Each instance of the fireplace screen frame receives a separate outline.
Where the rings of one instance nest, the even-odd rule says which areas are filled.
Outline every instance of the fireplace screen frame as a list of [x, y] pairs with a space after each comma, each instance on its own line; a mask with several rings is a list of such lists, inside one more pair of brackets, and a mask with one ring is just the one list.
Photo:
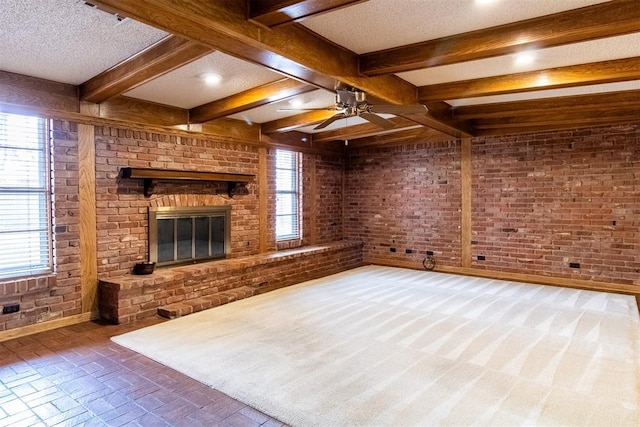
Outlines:
[[[154, 262], [159, 266], [190, 264], [226, 258], [230, 251], [231, 229], [231, 206], [209, 206], [207, 207], [149, 207], [148, 219], [149, 261]], [[224, 217], [224, 254], [198, 258], [176, 259], [158, 262], [158, 220], [169, 219], [200, 218], [202, 217], [213, 218]], [[174, 235], [174, 245], [177, 249], [178, 241]], [[195, 245], [195, 240], [193, 232], [191, 236], [192, 241], [192, 245]], [[211, 244], [211, 239], [209, 236], [209, 244]], [[196, 250], [192, 250], [192, 257], [195, 251]]]

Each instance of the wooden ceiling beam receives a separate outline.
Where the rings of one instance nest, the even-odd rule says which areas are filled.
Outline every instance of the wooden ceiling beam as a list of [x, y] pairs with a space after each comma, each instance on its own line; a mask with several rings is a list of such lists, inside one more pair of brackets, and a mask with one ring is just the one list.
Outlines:
[[348, 142], [348, 149], [353, 149], [376, 146], [385, 146], [401, 144], [405, 144], [411, 142], [451, 140], [451, 136], [431, 128], [422, 127], [420, 128], [403, 130], [389, 134], [371, 136], [350, 140]]
[[631, 113], [622, 115], [610, 116], [600, 116], [580, 118], [574, 118], [567, 120], [550, 120], [544, 123], [512, 123], [508, 125], [502, 124], [483, 124], [481, 128], [477, 129], [476, 134], [479, 137], [492, 136], [502, 136], [527, 133], [537, 133], [549, 131], [554, 131], [570, 129], [591, 127], [601, 125], [610, 125], [637, 122], [638, 117], [637, 113]]
[[454, 117], [467, 120], [472, 119], [499, 118], [507, 116], [512, 117], [517, 117], [550, 113], [562, 113], [568, 110], [575, 111], [588, 111], [595, 110], [600, 111], [615, 110], [627, 107], [633, 107], [640, 108], [640, 90], [625, 91], [583, 95], [559, 97], [531, 100], [457, 107], [452, 110]]
[[192, 108], [189, 113], [190, 123], [200, 123], [227, 116], [289, 98], [294, 96], [312, 91], [317, 89], [317, 87], [286, 78], [262, 85], [216, 101]]
[[370, 76], [402, 72], [510, 54], [530, 49], [541, 49], [640, 31], [640, 9], [636, 0], [621, 0], [601, 3], [591, 6], [499, 26], [370, 53], [360, 56], [360, 71], [364, 74]]
[[267, 30], [246, 20], [244, 1], [233, 0], [140, 0], [133, 2], [126, 0], [94, 0], [97, 4], [109, 7], [124, 15], [185, 38], [193, 40], [241, 59], [261, 65], [287, 76], [331, 91], [340, 86], [356, 87], [374, 96], [394, 104], [416, 104], [416, 87], [392, 76], [382, 76], [371, 78], [361, 76], [358, 71], [358, 60], [355, 54], [328, 41], [297, 23]]
[[640, 79], [640, 57], [622, 59], [577, 65], [513, 74], [424, 86], [418, 88], [418, 96], [420, 103], [425, 104], [434, 101], [439, 101], [486, 96], [571, 87], [596, 84], [636, 80]]
[[90, 102], [99, 103], [122, 94], [142, 84], [212, 52], [212, 49], [191, 41], [175, 36], [168, 36], [157, 43], [83, 83], [79, 86], [80, 100]]
[[368, 0], [247, 0], [248, 10], [248, 17], [250, 21], [263, 26], [271, 28], [290, 23], [299, 21], [317, 15], [367, 1]]
[[262, 123], [261, 127], [263, 134], [268, 134], [288, 132], [299, 128], [308, 126], [319, 123], [335, 115], [336, 111], [324, 110], [315, 110], [279, 119], [273, 121]]
[[586, 111], [565, 110], [563, 113], [559, 112], [549, 112], [533, 115], [514, 117], [506, 117], [487, 119], [479, 119], [474, 121], [476, 129], [481, 130], [495, 128], [504, 129], [535, 125], [541, 125], [548, 126], [555, 125], [593, 123], [605, 123], [614, 120], [617, 122], [631, 120], [637, 120], [638, 116], [638, 107], [628, 107], [608, 110], [593, 109]]
[[452, 107], [448, 104], [444, 102], [430, 102], [427, 106], [430, 114], [420, 114], [404, 115], [402, 116], [422, 125], [428, 127], [435, 129], [439, 131], [458, 138], [473, 136], [475, 134], [471, 122], [462, 120], [454, 119], [452, 115]]
[[[215, 1], [199, 0], [141, 0], [134, 2], [126, 0], [94, 0], [97, 4], [115, 9], [121, 14], [188, 39], [196, 41], [213, 49], [217, 49], [238, 58], [262, 65], [283, 75], [332, 91], [339, 87], [353, 87], [367, 92], [370, 96], [391, 104], [410, 105], [417, 103], [416, 87], [394, 76], [365, 77], [359, 73], [357, 55], [328, 41], [297, 23], [290, 24], [267, 30], [246, 20], [244, 2], [228, 0]], [[433, 118], [434, 123], [441, 120]]]

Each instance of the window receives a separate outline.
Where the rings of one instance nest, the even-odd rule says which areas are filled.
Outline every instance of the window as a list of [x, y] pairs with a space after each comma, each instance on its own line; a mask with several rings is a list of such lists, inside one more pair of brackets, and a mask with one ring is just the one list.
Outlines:
[[300, 217], [299, 213], [300, 207], [299, 180], [299, 154], [291, 151], [281, 150], [276, 150], [276, 241], [296, 239], [300, 238]]
[[0, 113], [0, 278], [16, 277], [47, 272], [51, 270], [50, 201], [49, 153], [46, 121], [39, 118]]

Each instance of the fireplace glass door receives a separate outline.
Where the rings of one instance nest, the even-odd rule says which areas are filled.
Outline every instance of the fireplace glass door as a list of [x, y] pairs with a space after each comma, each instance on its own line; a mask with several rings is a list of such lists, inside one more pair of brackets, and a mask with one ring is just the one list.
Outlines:
[[202, 208], [150, 208], [149, 215], [149, 228], [150, 260], [160, 265], [194, 262], [225, 257], [228, 249], [229, 235], [229, 219], [230, 207]]

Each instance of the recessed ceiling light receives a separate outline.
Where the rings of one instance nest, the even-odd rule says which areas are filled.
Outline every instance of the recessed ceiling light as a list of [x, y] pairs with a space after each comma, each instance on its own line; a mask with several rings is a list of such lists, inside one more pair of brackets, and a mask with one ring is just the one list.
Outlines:
[[536, 55], [534, 52], [528, 51], [523, 51], [525, 52], [520, 52], [515, 55], [515, 62], [514, 60], [515, 65], [519, 66], [523, 66], [528, 65], [534, 62]]
[[222, 76], [218, 74], [214, 73], [204, 73], [198, 76], [203, 81], [208, 85], [215, 85], [219, 84], [222, 80]]
[[293, 99], [289, 101], [289, 104], [294, 108], [300, 108], [303, 104], [302, 100], [300, 99]]

